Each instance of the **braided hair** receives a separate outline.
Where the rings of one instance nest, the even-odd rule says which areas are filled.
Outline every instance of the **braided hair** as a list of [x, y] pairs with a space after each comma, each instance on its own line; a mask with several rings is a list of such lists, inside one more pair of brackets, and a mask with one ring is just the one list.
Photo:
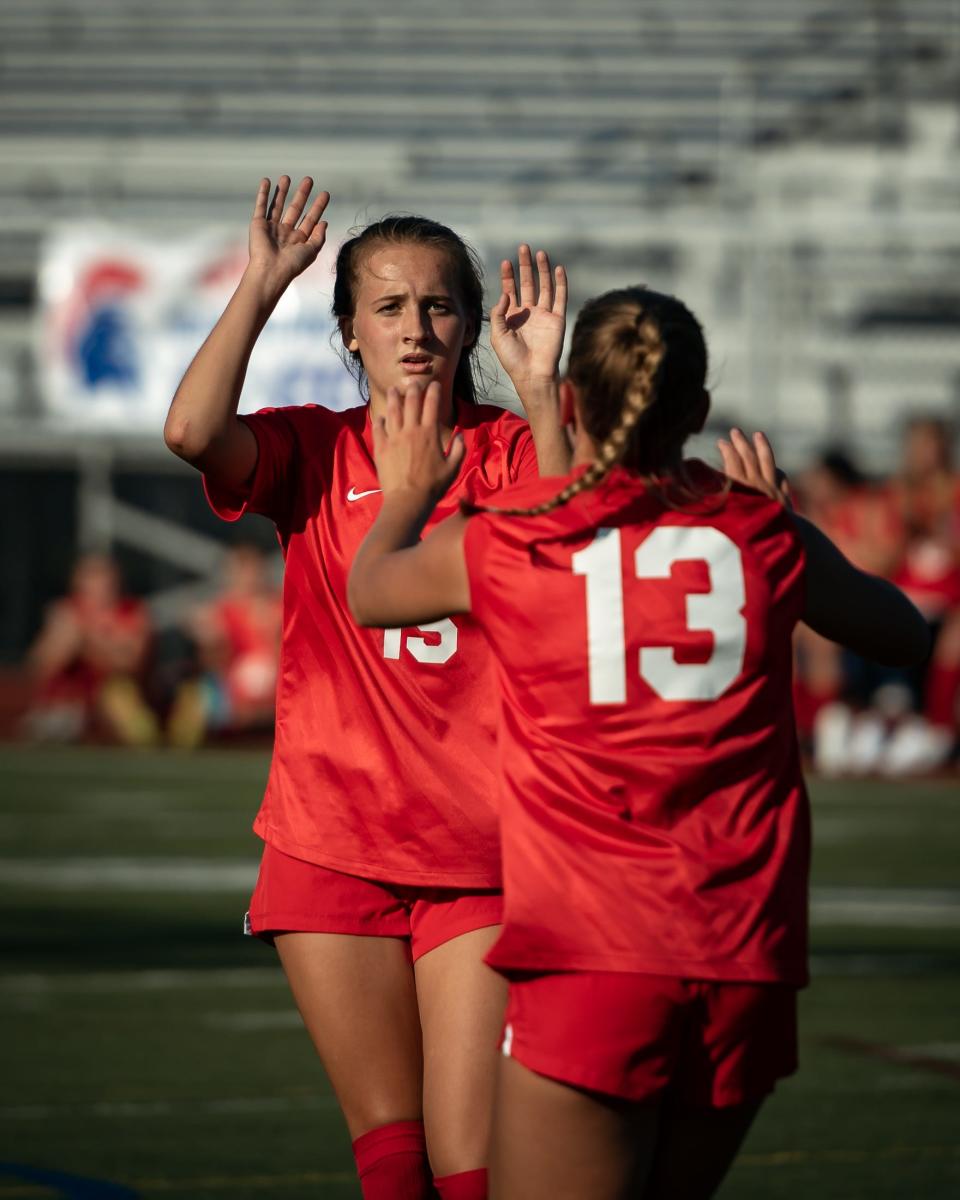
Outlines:
[[595, 487], [619, 464], [653, 478], [670, 471], [700, 412], [707, 371], [707, 354], [701, 326], [678, 299], [638, 286], [608, 292], [588, 302], [580, 312], [572, 336], [567, 376], [584, 398], [580, 416], [584, 427], [599, 447], [595, 461], [551, 499], [531, 508], [506, 508], [465, 506], [465, 511], [530, 516], [551, 512], [587, 489]]
[[[473, 331], [473, 342], [464, 345], [453, 381], [454, 396], [466, 403], [479, 403], [477, 386], [479, 334], [485, 319], [483, 269], [476, 251], [449, 227], [418, 215], [388, 215], [358, 230], [342, 243], [337, 256], [331, 313], [339, 320], [355, 316], [359, 271], [366, 253], [384, 244], [412, 243], [440, 249], [448, 256], [459, 296]], [[357, 380], [363, 399], [369, 399], [366, 376], [360, 354], [343, 346], [340, 357]]]

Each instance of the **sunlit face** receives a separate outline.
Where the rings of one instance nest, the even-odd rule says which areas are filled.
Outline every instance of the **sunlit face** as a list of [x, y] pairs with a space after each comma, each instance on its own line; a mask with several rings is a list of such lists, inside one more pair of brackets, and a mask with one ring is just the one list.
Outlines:
[[118, 572], [112, 560], [100, 555], [88, 555], [83, 557], [76, 563], [72, 575], [72, 593], [80, 602], [93, 607], [109, 607], [115, 604], [119, 596], [120, 587]]
[[439, 380], [447, 405], [452, 399], [454, 378], [464, 347], [471, 345], [476, 333], [466, 313], [449, 256], [440, 248], [410, 243], [382, 243], [364, 255], [359, 265], [354, 317], [342, 319], [341, 330], [346, 348], [360, 355], [369, 383], [372, 404], [382, 406], [389, 386], [405, 388], [412, 379], [423, 385]]

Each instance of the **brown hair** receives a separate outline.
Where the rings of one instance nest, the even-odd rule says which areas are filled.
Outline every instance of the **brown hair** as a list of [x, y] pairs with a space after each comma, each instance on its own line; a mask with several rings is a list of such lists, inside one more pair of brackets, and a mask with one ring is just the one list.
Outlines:
[[[338, 320], [355, 315], [359, 270], [364, 254], [379, 244], [412, 243], [439, 248], [447, 254], [453, 269], [458, 292], [468, 320], [473, 325], [473, 341], [464, 345], [454, 378], [454, 394], [460, 400], [469, 403], [479, 403], [475, 375], [479, 373], [477, 358], [480, 332], [484, 318], [483, 269], [476, 251], [450, 228], [424, 217], [415, 215], [388, 215], [357, 231], [341, 245], [337, 256], [332, 307], [333, 314]], [[344, 345], [341, 356], [346, 366], [357, 379], [363, 399], [369, 399], [362, 359], [358, 352], [348, 351]]]
[[644, 475], [656, 477], [672, 471], [685, 441], [701, 411], [707, 372], [707, 352], [702, 330], [694, 315], [677, 299], [638, 285], [606, 293], [587, 302], [577, 318], [572, 337], [567, 374], [583, 396], [581, 418], [585, 429], [599, 446], [596, 460], [553, 498], [530, 509], [470, 508], [465, 509], [516, 515], [536, 515], [551, 511], [604, 479], [615, 465], [622, 464]]

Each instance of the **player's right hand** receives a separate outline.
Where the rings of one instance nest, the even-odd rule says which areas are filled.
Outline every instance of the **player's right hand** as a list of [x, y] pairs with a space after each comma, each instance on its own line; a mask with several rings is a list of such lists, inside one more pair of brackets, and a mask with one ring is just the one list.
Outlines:
[[330, 198], [329, 193], [321, 191], [305, 213], [313, 185], [311, 177], [304, 177], [284, 210], [291, 181], [288, 175], [282, 175], [270, 199], [271, 180], [265, 177], [260, 182], [249, 232], [250, 269], [270, 287], [279, 292], [315, 261], [325, 242], [327, 222], [321, 219]]

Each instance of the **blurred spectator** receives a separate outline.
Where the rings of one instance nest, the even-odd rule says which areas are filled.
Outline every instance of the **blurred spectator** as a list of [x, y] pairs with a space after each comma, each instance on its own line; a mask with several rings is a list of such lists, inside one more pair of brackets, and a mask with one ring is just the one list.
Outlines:
[[815, 762], [826, 773], [878, 771], [893, 774], [919, 773], [940, 768], [950, 760], [958, 743], [960, 684], [960, 477], [953, 471], [950, 432], [944, 421], [917, 417], [905, 429], [900, 469], [885, 486], [870, 486], [846, 457], [838, 452], [827, 453], [798, 482], [804, 510], [862, 569], [890, 578], [911, 596], [930, 623], [934, 649], [929, 664], [914, 672], [890, 671], [840, 651], [803, 628], [798, 635], [797, 712], [801, 731], [813, 735]]
[[76, 741], [88, 736], [104, 737], [129, 745], [151, 745], [158, 740], [158, 722], [143, 697], [143, 679], [151, 644], [151, 630], [147, 608], [140, 600], [123, 594], [117, 565], [108, 556], [93, 554], [80, 558], [73, 568], [69, 594], [50, 605], [40, 632], [28, 654], [27, 663], [35, 689], [33, 704], [25, 719], [26, 735], [43, 741]]
[[270, 727], [273, 722], [281, 627], [281, 592], [271, 581], [265, 556], [257, 546], [242, 543], [230, 549], [226, 554], [224, 591], [217, 599], [194, 610], [188, 617], [186, 629], [196, 644], [201, 672], [199, 678], [184, 683], [178, 689], [169, 720], [168, 734], [172, 743], [187, 748], [199, 745], [209, 731], [239, 731]]

